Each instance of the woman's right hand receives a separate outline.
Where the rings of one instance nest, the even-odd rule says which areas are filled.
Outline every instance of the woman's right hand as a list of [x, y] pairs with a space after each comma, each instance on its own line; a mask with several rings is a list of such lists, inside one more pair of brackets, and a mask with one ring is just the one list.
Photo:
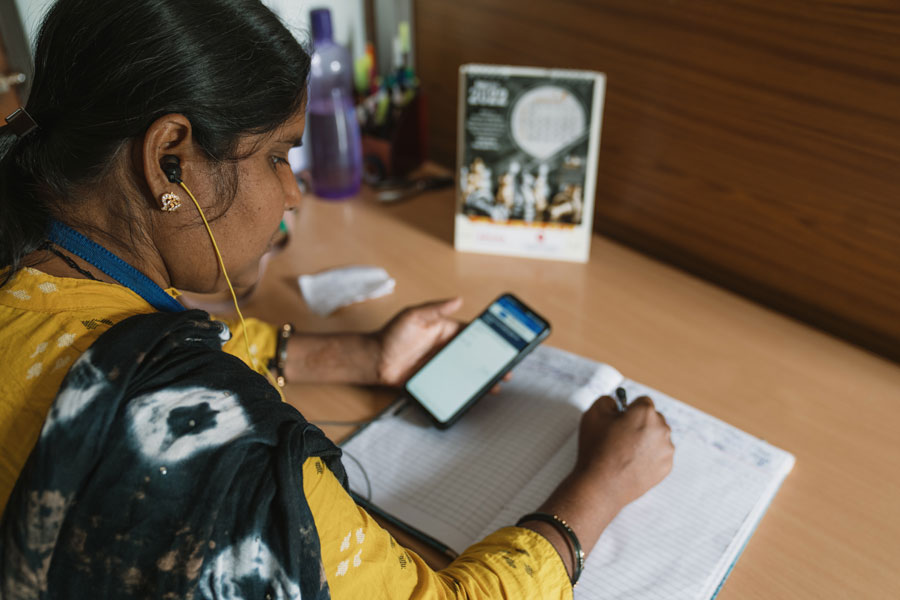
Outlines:
[[620, 509], [642, 495], [662, 480], [671, 471], [674, 451], [674, 447], [670, 439], [670, 429], [662, 415], [656, 411], [652, 400], [646, 396], [641, 396], [630, 403], [624, 412], [619, 411], [615, 401], [608, 395], [599, 399], [583, 414], [580, 427], [578, 460], [572, 476], [584, 480], [588, 488], [595, 488], [597, 493], [607, 498], [613, 496]]
[[[674, 451], [670, 436], [670, 428], [647, 396], [636, 398], [624, 412], [619, 412], [615, 401], [608, 395], [597, 400], [582, 416], [579, 433], [579, 446], [576, 466], [538, 510], [564, 519], [577, 535], [585, 553], [589, 554], [605, 528], [621, 509], [660, 482], [671, 471]], [[555, 526], [539, 521], [529, 521], [522, 524], [545, 536], [556, 548], [571, 576], [575, 568], [575, 559], [566, 540]]]

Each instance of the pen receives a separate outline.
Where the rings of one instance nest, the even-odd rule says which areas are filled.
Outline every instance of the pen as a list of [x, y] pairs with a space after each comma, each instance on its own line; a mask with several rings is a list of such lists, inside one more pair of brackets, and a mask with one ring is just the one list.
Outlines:
[[615, 397], [617, 404], [619, 412], [625, 412], [627, 405], [627, 399], [626, 390], [622, 387], [617, 387], [615, 391]]

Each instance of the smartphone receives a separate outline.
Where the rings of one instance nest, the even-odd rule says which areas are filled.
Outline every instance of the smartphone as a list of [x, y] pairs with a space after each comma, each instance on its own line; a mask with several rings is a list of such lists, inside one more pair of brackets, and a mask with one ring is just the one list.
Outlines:
[[550, 323], [511, 294], [505, 293], [493, 302], [408, 380], [405, 386], [405, 393], [419, 404], [429, 413], [437, 427], [444, 429], [451, 425], [523, 358], [550, 334]]

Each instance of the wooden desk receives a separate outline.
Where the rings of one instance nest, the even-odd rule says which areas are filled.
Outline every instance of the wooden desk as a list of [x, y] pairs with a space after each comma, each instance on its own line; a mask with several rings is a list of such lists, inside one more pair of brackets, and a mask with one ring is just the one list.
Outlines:
[[[374, 330], [405, 305], [460, 294], [466, 299], [461, 318], [471, 318], [502, 290], [515, 291], [550, 319], [555, 329], [547, 343], [615, 366], [626, 375], [672, 395], [795, 454], [798, 461], [723, 588], [721, 599], [900, 598], [900, 367], [595, 235], [590, 262], [585, 265], [458, 253], [452, 249], [453, 192], [444, 190], [395, 206], [378, 206], [368, 193], [347, 202], [328, 203], [308, 197], [296, 220], [295, 236], [285, 252], [273, 260], [246, 313], [279, 322], [292, 321], [303, 331]], [[296, 275], [349, 264], [370, 264], [384, 267], [398, 280], [394, 295], [348, 307], [325, 319], [308, 312], [297, 289]], [[290, 385], [287, 396], [311, 421], [366, 419], [394, 398], [393, 391], [337, 386]], [[324, 427], [337, 441], [351, 432], [347, 427]]]

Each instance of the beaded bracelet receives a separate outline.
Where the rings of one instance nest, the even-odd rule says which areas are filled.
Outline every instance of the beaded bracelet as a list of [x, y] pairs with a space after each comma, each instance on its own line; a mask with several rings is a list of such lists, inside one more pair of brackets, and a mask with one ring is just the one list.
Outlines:
[[293, 324], [285, 323], [281, 327], [278, 333], [275, 355], [269, 363], [269, 367], [274, 373], [276, 382], [279, 387], [283, 388], [287, 382], [284, 374], [287, 360], [287, 344], [294, 330]]
[[549, 523], [555, 527], [568, 541], [573, 557], [574, 568], [571, 583], [574, 588], [583, 571], [585, 556], [581, 544], [572, 528], [562, 519], [558, 515], [540, 512], [534, 512], [525, 515], [517, 521], [516, 526], [529, 521], [537, 521]]

